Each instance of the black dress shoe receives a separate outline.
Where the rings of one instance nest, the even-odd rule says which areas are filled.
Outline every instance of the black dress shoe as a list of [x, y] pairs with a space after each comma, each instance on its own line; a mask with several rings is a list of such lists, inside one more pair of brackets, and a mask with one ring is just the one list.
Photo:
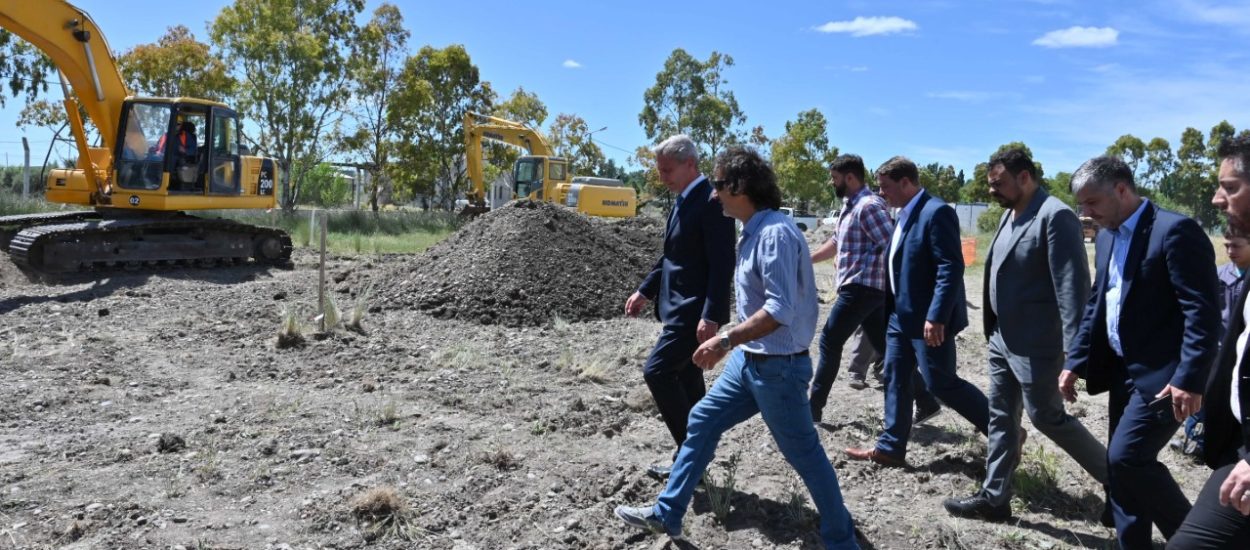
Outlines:
[[934, 405], [930, 407], [917, 407], [913, 421], [913, 425], [920, 425], [938, 415], [942, 410], [940, 405]]
[[646, 471], [649, 476], [662, 481], [667, 479], [671, 474], [672, 470], [671, 466], [666, 466], [658, 464], [653, 464], [648, 467]]
[[946, 499], [943, 503], [944, 508], [951, 514], [958, 517], [976, 519], [983, 519], [989, 521], [1004, 521], [1010, 519], [1012, 514], [1010, 504], [994, 505], [980, 492], [968, 497]]
[[823, 417], [823, 409], [812, 406], [811, 409], [811, 414], [814, 424], [821, 424]]

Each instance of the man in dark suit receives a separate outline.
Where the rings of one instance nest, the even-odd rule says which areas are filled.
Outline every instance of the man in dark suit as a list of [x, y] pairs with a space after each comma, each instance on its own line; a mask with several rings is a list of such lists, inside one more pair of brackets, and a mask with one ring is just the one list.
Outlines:
[[1111, 504], [1119, 543], [1124, 550], [1152, 548], [1152, 523], [1169, 539], [1187, 515], [1191, 505], [1168, 470], [1156, 457], [1185, 418], [1201, 408], [1203, 386], [1217, 350], [1220, 327], [1214, 254], [1210, 240], [1194, 220], [1160, 208], [1137, 195], [1131, 169], [1119, 158], [1104, 156], [1089, 160], [1072, 175], [1072, 188], [1084, 213], [1104, 228], [1095, 239], [1097, 277], [1082, 318], [1082, 324], [1059, 379], [1060, 391], [1070, 401], [1075, 401], [1077, 376], [1085, 378], [1090, 395], [1109, 391], [1109, 417], [1108, 466]]
[[[692, 361], [694, 351], [729, 321], [730, 292], [735, 259], [735, 230], [732, 219], [725, 216], [720, 202], [713, 194], [711, 185], [698, 170], [698, 148], [688, 136], [676, 135], [655, 146], [656, 165], [661, 180], [676, 198], [667, 224], [663, 254], [637, 290], [626, 300], [625, 311], [628, 316], [637, 316], [649, 301], [655, 301], [657, 318], [663, 323], [663, 330], [643, 369], [644, 379], [675, 442], [675, 448], [679, 450], [686, 437], [687, 418], [691, 409], [706, 393], [702, 372]], [[670, 473], [670, 466], [656, 464], [649, 467], [649, 474], [662, 478]]]
[[[1169, 542], [1168, 548], [1180, 550], [1203, 549], [1250, 548], [1250, 367], [1246, 363], [1247, 342], [1250, 338], [1250, 307], [1244, 285], [1231, 311], [1219, 358], [1206, 386], [1205, 398], [1204, 460], [1214, 471], [1202, 488], [1192, 509]], [[1226, 139], [1217, 150], [1220, 158], [1219, 183], [1211, 203], [1226, 214], [1230, 228], [1245, 234], [1250, 231], [1250, 137]]]
[[1003, 521], [1011, 516], [1011, 478], [1020, 462], [1024, 435], [1020, 425], [1022, 407], [1035, 427], [1061, 447], [1101, 484], [1107, 484], [1106, 449], [1077, 419], [1066, 412], [1055, 382], [1063, 367], [1065, 345], [1075, 339], [1090, 288], [1088, 261], [1079, 219], [1073, 210], [1039, 186], [1036, 166], [1026, 150], [1014, 148], [999, 152], [989, 159], [988, 181], [991, 197], [1006, 208], [989, 250], [983, 280], [983, 325], [988, 344], [990, 414], [986, 477], [981, 490], [968, 497], [947, 499], [943, 505], [952, 515]]
[[983, 434], [987, 433], [988, 401], [981, 391], [957, 375], [955, 337], [968, 323], [963, 277], [964, 269], [957, 217], [953, 208], [919, 188], [917, 166], [906, 157], [894, 157], [877, 169], [877, 179], [889, 206], [901, 208], [887, 257], [888, 275], [891, 291], [887, 305], [889, 313], [886, 356], [885, 427], [874, 448], [845, 450], [852, 459], [873, 461], [885, 466], [905, 467], [906, 448], [912, 425], [913, 374], [918, 369], [931, 393], [970, 422]]

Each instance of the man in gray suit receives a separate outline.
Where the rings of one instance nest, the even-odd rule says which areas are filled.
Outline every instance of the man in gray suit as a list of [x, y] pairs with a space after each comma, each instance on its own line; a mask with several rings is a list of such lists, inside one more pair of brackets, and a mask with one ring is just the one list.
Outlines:
[[969, 497], [947, 499], [943, 505], [952, 515], [998, 521], [1011, 518], [1010, 479], [1021, 458], [1023, 432], [1020, 427], [1022, 402], [1034, 426], [1066, 451], [1098, 482], [1107, 484], [1106, 449], [1078, 420], [1065, 412], [1057, 381], [1064, 365], [1065, 351], [1077, 333], [1091, 285], [1080, 220], [1071, 209], [1039, 187], [1036, 166], [1023, 148], [998, 151], [989, 161], [990, 195], [1006, 209], [987, 258], [983, 286], [984, 330], [989, 341], [990, 409], [986, 479], [981, 490]]

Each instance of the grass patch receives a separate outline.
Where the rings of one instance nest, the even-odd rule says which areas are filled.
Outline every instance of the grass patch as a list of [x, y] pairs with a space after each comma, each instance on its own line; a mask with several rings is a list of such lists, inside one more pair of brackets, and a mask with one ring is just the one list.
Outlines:
[[1060, 469], [1060, 460], [1057, 454], [1047, 451], [1043, 445], [1037, 444], [1024, 453], [1020, 465], [1017, 469], [1013, 481], [1013, 489], [1016, 495], [1025, 501], [1040, 504], [1044, 504], [1055, 498], [1058, 491], [1058, 480]]
[[741, 451], [735, 451], [723, 464], [723, 475], [718, 476], [709, 471], [705, 471], [703, 478], [709, 501], [715, 518], [718, 523], [725, 525], [731, 509], [732, 496], [736, 491], [736, 474], [741, 458]]

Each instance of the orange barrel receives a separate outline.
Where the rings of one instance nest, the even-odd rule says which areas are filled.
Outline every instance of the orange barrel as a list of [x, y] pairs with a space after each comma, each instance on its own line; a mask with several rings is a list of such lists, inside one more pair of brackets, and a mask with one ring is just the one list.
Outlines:
[[966, 237], [961, 238], [962, 252], [965, 264], [965, 266], [971, 266], [976, 260], [976, 246], [977, 242], [975, 237]]

